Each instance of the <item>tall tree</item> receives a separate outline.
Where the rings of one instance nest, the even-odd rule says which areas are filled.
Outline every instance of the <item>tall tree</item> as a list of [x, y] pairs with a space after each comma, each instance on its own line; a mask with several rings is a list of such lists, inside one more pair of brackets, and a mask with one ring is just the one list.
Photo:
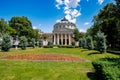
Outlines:
[[74, 31], [74, 39], [75, 41], [79, 41], [79, 39], [85, 36], [85, 33], [81, 32], [78, 32], [80, 31], [76, 28]]
[[106, 42], [106, 36], [104, 35], [105, 34], [100, 31], [98, 31], [95, 37], [96, 37], [96, 44], [97, 50], [101, 53], [107, 52], [106, 51], [107, 47]]
[[93, 22], [94, 22], [93, 26], [89, 29], [88, 28], [87, 34], [91, 34], [89, 35], [94, 36], [96, 32], [100, 30], [106, 34], [104, 35], [107, 35], [107, 37], [106, 37], [108, 42], [108, 46], [109, 44], [111, 48], [118, 48], [119, 50], [120, 46], [120, 15], [119, 17], [120, 13], [120, 1], [118, 0], [116, 0], [116, 4], [111, 3], [107, 4], [104, 8], [100, 10], [98, 14], [95, 16], [94, 17]]
[[4, 33], [7, 33], [11, 35], [16, 33], [15, 30], [10, 27], [7, 23], [7, 21], [5, 21], [2, 17], [0, 20], [0, 32], [3, 36]]
[[15, 16], [14, 18], [13, 16], [9, 22], [9, 25], [14, 29], [16, 30], [18, 36], [20, 37], [21, 36], [26, 36], [30, 41], [31, 38], [35, 38], [35, 39], [39, 37], [35, 35], [39, 35], [38, 34], [37, 30], [35, 30], [32, 28], [32, 24], [30, 20], [26, 17], [22, 16], [22, 17]]
[[21, 36], [20, 39], [20, 41], [19, 46], [20, 46], [22, 50], [26, 50], [26, 48], [28, 44], [27, 38], [25, 36]]
[[7, 35], [9, 34], [4, 34], [2, 39], [1, 48], [3, 51], [9, 51], [9, 50], [11, 47], [11, 36]]

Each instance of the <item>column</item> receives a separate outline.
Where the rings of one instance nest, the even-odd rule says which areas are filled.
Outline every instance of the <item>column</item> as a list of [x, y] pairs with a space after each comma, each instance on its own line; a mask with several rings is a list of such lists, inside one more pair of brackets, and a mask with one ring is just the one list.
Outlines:
[[59, 34], [57, 34], [57, 45], [59, 45]]
[[67, 45], [67, 34], [65, 34], [65, 45]]
[[54, 33], [54, 46], [56, 43], [56, 38]]
[[63, 46], [63, 34], [61, 34], [61, 43]]
[[69, 36], [69, 45], [71, 45], [71, 34], [67, 35]]

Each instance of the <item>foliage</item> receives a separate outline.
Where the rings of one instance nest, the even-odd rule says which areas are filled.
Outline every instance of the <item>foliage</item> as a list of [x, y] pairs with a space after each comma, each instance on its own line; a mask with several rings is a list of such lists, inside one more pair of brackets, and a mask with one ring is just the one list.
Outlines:
[[53, 47], [53, 43], [49, 41], [47, 45], [50, 49], [51, 48]]
[[100, 31], [98, 31], [95, 37], [96, 37], [96, 47], [99, 52], [100, 50], [100, 53], [106, 52], [107, 47], [106, 42], [106, 36], [104, 35], [105, 34]]
[[43, 45], [43, 41], [40, 40], [39, 43], [39, 47], [42, 47]]
[[3, 18], [1, 18], [0, 21], [0, 33], [3, 34], [7, 33], [11, 35], [16, 33], [14, 29], [11, 28]]
[[120, 58], [102, 58], [104, 59], [100, 59], [93, 62], [92, 63], [96, 71], [96, 75], [94, 76], [97, 76], [98, 80], [119, 80], [120, 76], [119, 77], [120, 73], [120, 70], [119, 69], [120, 65], [118, 65], [120, 62]]
[[71, 46], [75, 46], [75, 42], [70, 43], [73, 45]]
[[79, 39], [81, 40], [78, 42], [80, 42], [79, 45], [84, 48], [88, 47], [87, 46], [86, 38], [84, 37]]
[[2, 40], [1, 46], [1, 50], [5, 51], [9, 51], [9, 50], [11, 47], [11, 36], [7, 35], [9, 34], [4, 34]]
[[31, 46], [31, 47], [35, 48], [35, 39], [33, 37], [31, 40], [31, 44], [30, 42]]
[[114, 48], [118, 48], [119, 50], [120, 46], [120, 43], [119, 45], [120, 41], [120, 15], [119, 17], [120, 13], [120, 1], [118, 0], [114, 0], [116, 1], [115, 5], [114, 3], [109, 3], [101, 9], [97, 15], [95, 16], [94, 17], [93, 22], [94, 22], [93, 26], [89, 29], [87, 30], [87, 34], [92, 35], [90, 36], [94, 36], [96, 33], [96, 32], [100, 30], [106, 34], [104, 35], [107, 35], [106, 39], [107, 39], [109, 47]]
[[74, 31], [74, 37], [73, 37], [76, 42], [80, 40], [79, 39], [83, 37], [85, 34], [86, 33], [78, 32], [80, 31], [76, 28]]
[[20, 37], [20, 41], [19, 46], [20, 46], [22, 50], [26, 50], [27, 44], [28, 46], [27, 38], [25, 36], [21, 36], [23, 37]]
[[30, 41], [31, 38], [35, 38], [37, 41], [40, 36], [38, 36], [39, 34], [38, 33], [39, 31], [38, 30], [34, 30], [32, 27], [32, 23], [31, 22], [28, 18], [23, 16], [21, 17], [15, 16], [17, 17], [12, 17], [10, 21], [9, 22], [9, 26], [13, 28], [13, 30], [14, 28], [17, 33], [15, 33], [19, 36], [26, 36]]
[[91, 36], [88, 36], [87, 38], [86, 36], [87, 48], [93, 50], [94, 48], [94, 46], [93, 41]]

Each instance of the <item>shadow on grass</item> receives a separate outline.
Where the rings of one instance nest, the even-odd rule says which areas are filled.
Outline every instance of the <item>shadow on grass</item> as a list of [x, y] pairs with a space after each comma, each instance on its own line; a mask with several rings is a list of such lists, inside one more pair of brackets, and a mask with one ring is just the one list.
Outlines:
[[88, 72], [87, 75], [90, 80], [98, 80], [96, 76], [95, 77], [95, 72]]
[[88, 51], [90, 50], [86, 49], [85, 50], [81, 50], [81, 52]]
[[108, 50], [107, 51], [107, 52], [112, 54], [119, 55], [120, 55], [120, 51]]
[[99, 54], [101, 53], [99, 52], [92, 52], [87, 55]]

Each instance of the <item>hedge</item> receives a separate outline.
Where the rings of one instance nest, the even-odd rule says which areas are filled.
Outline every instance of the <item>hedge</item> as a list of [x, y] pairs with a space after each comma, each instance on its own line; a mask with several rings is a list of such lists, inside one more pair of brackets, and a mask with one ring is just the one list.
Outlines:
[[105, 59], [100, 59], [93, 62], [92, 63], [94, 67], [96, 72], [95, 73], [96, 77], [97, 75], [98, 80], [120, 80], [120, 58], [103, 58]]

